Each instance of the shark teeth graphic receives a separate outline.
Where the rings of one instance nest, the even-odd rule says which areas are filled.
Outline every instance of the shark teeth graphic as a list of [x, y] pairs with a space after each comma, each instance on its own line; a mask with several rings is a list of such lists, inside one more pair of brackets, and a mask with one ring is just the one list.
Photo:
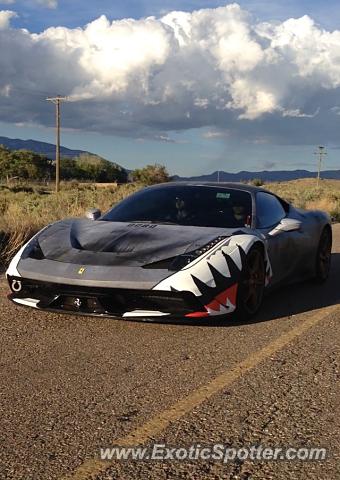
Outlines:
[[[205, 311], [194, 312], [185, 316], [200, 317], [215, 315], [220, 315], [230, 313], [236, 310], [237, 298], [237, 292], [246, 260], [247, 254], [253, 245], [259, 239], [255, 238], [249, 239], [249, 236], [242, 234], [235, 240], [242, 241], [246, 248], [242, 248], [239, 243], [233, 243], [233, 239], [228, 239], [228, 244], [223, 244], [219, 250], [213, 252], [191, 266], [190, 265], [162, 281], [155, 289], [175, 291], [191, 291], [204, 307]], [[273, 274], [272, 269], [266, 248], [264, 248], [265, 254], [266, 286], [269, 283]], [[228, 245], [228, 252], [224, 249]]]
[[[208, 265], [215, 283], [215, 287], [210, 286], [194, 275], [191, 275], [193, 281], [201, 294], [197, 297], [203, 305], [209, 305], [215, 300], [219, 305], [224, 304], [226, 307], [226, 300], [221, 302], [217, 299], [218, 296], [226, 291], [239, 282], [241, 274], [242, 268], [240, 270], [232, 258], [228, 255], [222, 252], [223, 257], [224, 257], [228, 267], [228, 276], [224, 275], [212, 265], [208, 261]], [[240, 256], [242, 265], [243, 267], [246, 255], [242, 248], [238, 246], [238, 252]]]
[[214, 300], [207, 305], [204, 306], [210, 315], [218, 315], [227, 314], [233, 312], [236, 308], [236, 300], [237, 296], [238, 284], [234, 284], [234, 285], [218, 295]]
[[235, 311], [236, 307], [237, 306], [233, 305], [229, 300], [226, 306], [219, 304], [219, 309], [217, 310], [212, 309], [206, 306], [207, 312], [208, 312], [210, 316], [223, 315], [229, 314]]

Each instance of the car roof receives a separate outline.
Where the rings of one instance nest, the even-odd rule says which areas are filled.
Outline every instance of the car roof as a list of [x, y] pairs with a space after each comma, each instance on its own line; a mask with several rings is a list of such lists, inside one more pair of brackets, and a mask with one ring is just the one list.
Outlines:
[[159, 187], [165, 188], [173, 186], [183, 186], [181, 187], [188, 186], [208, 186], [223, 188], [227, 188], [236, 189], [249, 192], [253, 194], [260, 191], [265, 192], [268, 191], [260, 187], [256, 187], [256, 186], [243, 183], [235, 182], [216, 182], [182, 181], [178, 181], [174, 182], [171, 182], [154, 185], [148, 188], [152, 188]]

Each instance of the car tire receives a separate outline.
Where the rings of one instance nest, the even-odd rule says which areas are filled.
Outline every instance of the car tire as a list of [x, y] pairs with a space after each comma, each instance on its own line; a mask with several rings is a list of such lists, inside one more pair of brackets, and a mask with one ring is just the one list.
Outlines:
[[265, 283], [266, 271], [264, 257], [262, 247], [256, 246], [256, 245], [251, 248], [246, 257], [241, 276], [238, 289], [236, 312], [237, 318], [241, 320], [245, 320], [252, 317], [258, 312], [262, 305], [265, 287]]
[[318, 283], [324, 283], [328, 279], [331, 263], [332, 236], [330, 228], [324, 228], [321, 234], [319, 242], [316, 256], [315, 279]]

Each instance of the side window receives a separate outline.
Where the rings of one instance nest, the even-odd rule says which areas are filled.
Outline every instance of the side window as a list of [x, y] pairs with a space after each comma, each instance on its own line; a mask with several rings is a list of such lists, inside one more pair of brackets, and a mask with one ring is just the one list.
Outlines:
[[286, 215], [286, 213], [281, 203], [275, 196], [268, 193], [263, 192], [259, 192], [256, 196], [256, 205], [257, 227], [260, 228], [267, 228], [275, 225], [281, 221]]

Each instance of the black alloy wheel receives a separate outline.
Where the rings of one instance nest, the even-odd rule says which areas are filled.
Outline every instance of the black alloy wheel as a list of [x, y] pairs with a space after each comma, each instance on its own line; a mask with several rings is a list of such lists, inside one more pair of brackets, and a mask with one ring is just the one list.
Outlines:
[[247, 256], [239, 286], [237, 305], [237, 314], [242, 319], [248, 318], [256, 314], [262, 305], [265, 286], [265, 275], [266, 275], [264, 258], [261, 248], [255, 246], [252, 247]]
[[329, 275], [331, 263], [332, 238], [329, 228], [325, 228], [322, 233], [320, 239], [317, 252], [316, 261], [316, 280], [321, 283], [325, 282]]

